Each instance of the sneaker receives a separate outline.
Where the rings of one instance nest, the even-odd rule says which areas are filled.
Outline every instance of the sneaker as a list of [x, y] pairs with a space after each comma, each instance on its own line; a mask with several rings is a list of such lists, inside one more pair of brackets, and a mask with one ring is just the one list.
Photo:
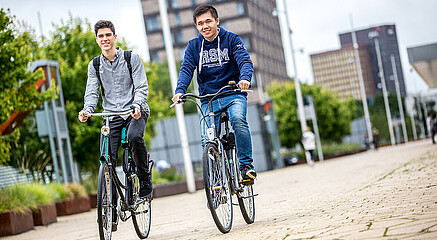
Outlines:
[[253, 168], [246, 166], [241, 169], [241, 175], [243, 179], [243, 181], [248, 180], [255, 180], [257, 176], [257, 175], [256, 171]]
[[140, 186], [139, 197], [141, 198], [149, 196], [152, 192], [153, 188], [151, 183], [148, 181], [140, 181]]

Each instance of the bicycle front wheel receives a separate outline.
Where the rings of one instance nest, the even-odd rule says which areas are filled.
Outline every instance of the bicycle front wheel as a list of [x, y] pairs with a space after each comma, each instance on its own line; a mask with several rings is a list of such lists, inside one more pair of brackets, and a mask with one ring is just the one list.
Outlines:
[[216, 146], [214, 144], [208, 143], [204, 149], [203, 158], [203, 175], [207, 204], [217, 228], [223, 233], [229, 232], [232, 226], [233, 214], [231, 191], [230, 190], [229, 183], [222, 165], [221, 158]]
[[100, 238], [102, 240], [107, 240], [111, 239], [112, 229], [112, 196], [111, 191], [112, 183], [110, 175], [110, 170], [108, 164], [105, 162], [103, 162], [100, 167], [98, 179], [97, 202], [98, 225]]
[[139, 238], [143, 239], [148, 237], [150, 231], [151, 221], [151, 200], [149, 197], [141, 199], [138, 198], [139, 194], [139, 180], [137, 176], [135, 176], [132, 186], [133, 186], [134, 198], [136, 201], [136, 207], [135, 211], [132, 211], [132, 219], [135, 230]]

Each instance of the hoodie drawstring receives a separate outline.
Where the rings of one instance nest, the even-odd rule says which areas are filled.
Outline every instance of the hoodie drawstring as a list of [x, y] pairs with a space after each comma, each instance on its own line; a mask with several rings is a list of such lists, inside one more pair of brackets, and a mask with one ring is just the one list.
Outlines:
[[204, 40], [203, 38], [202, 42], [200, 54], [199, 61], [199, 75], [201, 74], [202, 66], [203, 54]]
[[[205, 39], [202, 39], [201, 52], [200, 50], [199, 59], [199, 75], [201, 74], [203, 58], [203, 54], [204, 42]], [[222, 65], [222, 64], [220, 56], [220, 38], [221, 37], [217, 36], [218, 40], [217, 57], [218, 57], [220, 68]]]

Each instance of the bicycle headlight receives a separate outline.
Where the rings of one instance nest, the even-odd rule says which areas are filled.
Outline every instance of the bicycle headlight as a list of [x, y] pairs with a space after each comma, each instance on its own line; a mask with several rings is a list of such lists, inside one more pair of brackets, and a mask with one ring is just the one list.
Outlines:
[[105, 126], [104, 125], [101, 129], [101, 131], [102, 135], [106, 136], [109, 135], [110, 129], [109, 127]]

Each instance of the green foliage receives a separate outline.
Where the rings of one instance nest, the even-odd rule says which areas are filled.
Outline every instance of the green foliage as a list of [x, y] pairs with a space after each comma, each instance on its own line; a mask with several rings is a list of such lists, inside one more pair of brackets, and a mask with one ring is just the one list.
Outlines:
[[19, 133], [19, 140], [18, 138], [10, 145], [12, 146], [11, 153], [11, 158], [8, 163], [8, 165], [18, 168], [23, 174], [28, 170], [32, 176], [34, 182], [39, 182], [43, 183], [47, 179], [52, 180], [54, 171], [52, 158], [48, 141], [42, 142], [38, 135], [36, 127], [35, 118], [32, 113], [31, 116], [24, 120], [22, 125], [15, 132]]
[[[42, 93], [38, 92], [35, 83], [43, 77], [42, 71], [38, 71], [34, 73], [28, 71], [28, 66], [32, 59], [32, 53], [37, 47], [36, 42], [30, 32], [26, 31], [21, 31], [19, 27], [14, 22], [15, 18], [8, 9], [6, 12], [3, 8], [0, 11], [0, 67], [1, 71], [0, 78], [0, 99], [2, 99], [2, 104], [0, 104], [0, 124], [8, 120], [10, 115], [16, 111], [20, 112], [24, 112], [34, 108], [46, 100], [50, 99], [56, 95], [56, 87], [52, 85], [46, 92]], [[5, 139], [1, 136], [0, 145], [0, 163], [3, 163], [9, 159], [9, 140]]]
[[66, 185], [57, 183], [50, 183], [52, 184], [47, 185], [57, 193], [57, 197], [55, 199], [56, 202], [74, 198], [74, 194]]
[[179, 181], [184, 179], [184, 175], [179, 174], [177, 170], [173, 165], [172, 167], [165, 169], [161, 171], [157, 171], [154, 169], [153, 168], [152, 175], [152, 183], [155, 184], [164, 184], [170, 182]]
[[[327, 90], [323, 90], [318, 86], [301, 84], [302, 96], [313, 95], [314, 103], [318, 121], [319, 132], [322, 139], [340, 143], [342, 137], [350, 133], [350, 124], [355, 114], [356, 108], [355, 102], [351, 99], [344, 101], [340, 100], [338, 96]], [[300, 143], [301, 135], [301, 130], [300, 123], [297, 116], [297, 104], [294, 83], [290, 82], [281, 83], [275, 82], [268, 88], [268, 94], [273, 99], [279, 133], [282, 146], [289, 148], [293, 148], [298, 143]], [[312, 126], [311, 120], [306, 125]]]
[[17, 184], [0, 189], [0, 213], [2, 212], [11, 211], [24, 212], [29, 209], [35, 209], [39, 205], [47, 204], [52, 203], [59, 197], [57, 192], [52, 189], [46, 185], [38, 184]]
[[78, 184], [70, 184], [66, 185], [66, 188], [70, 190], [73, 194], [74, 198], [82, 197], [87, 196], [86, 190], [85, 189], [82, 185]]

